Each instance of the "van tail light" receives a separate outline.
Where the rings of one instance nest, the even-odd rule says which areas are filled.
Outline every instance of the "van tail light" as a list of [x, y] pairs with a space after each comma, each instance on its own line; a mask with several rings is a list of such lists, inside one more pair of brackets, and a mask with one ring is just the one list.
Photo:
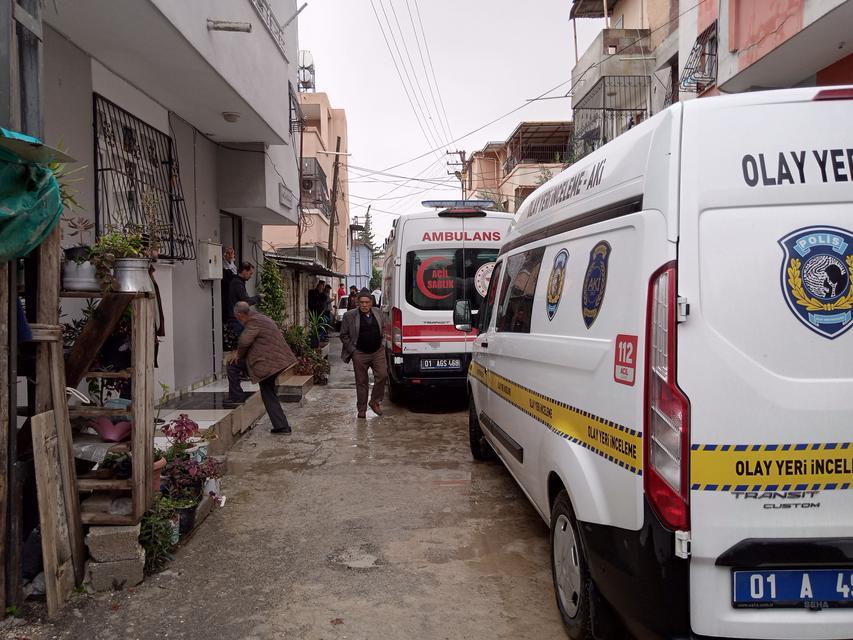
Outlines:
[[402, 313], [400, 309], [394, 306], [391, 311], [392, 317], [392, 329], [391, 341], [392, 353], [397, 354], [402, 354], [403, 337], [402, 318]]
[[666, 527], [675, 530], [689, 530], [689, 402], [676, 385], [677, 280], [676, 262], [671, 262], [659, 269], [651, 278], [648, 293], [646, 351], [645, 417], [643, 434], [644, 448], [644, 481], [645, 491], [653, 509]]
[[832, 100], [853, 99], [853, 88], [845, 87], [846, 88], [828, 89], [822, 89], [814, 96], [813, 100], [816, 101]]

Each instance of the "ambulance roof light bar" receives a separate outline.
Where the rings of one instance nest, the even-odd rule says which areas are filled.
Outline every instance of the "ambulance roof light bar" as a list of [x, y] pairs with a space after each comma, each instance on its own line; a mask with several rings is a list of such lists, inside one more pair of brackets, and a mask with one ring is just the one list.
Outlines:
[[437, 214], [441, 217], [484, 217], [487, 215], [485, 209], [492, 207], [495, 203], [490, 200], [433, 200], [429, 201], [422, 201], [422, 206], [441, 209]]

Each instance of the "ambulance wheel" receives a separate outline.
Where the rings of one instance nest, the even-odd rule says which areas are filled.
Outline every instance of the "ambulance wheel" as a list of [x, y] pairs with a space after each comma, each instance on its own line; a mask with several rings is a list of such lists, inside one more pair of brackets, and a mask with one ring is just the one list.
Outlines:
[[567, 493], [563, 490], [558, 496], [552, 509], [550, 531], [552, 576], [558, 607], [568, 634], [572, 640], [589, 640], [593, 638], [592, 632], [590, 598], [591, 584], [585, 556], [572, 507]]
[[402, 407], [406, 400], [407, 391], [405, 386], [399, 383], [395, 383], [389, 376], [389, 397], [392, 403]]
[[496, 455], [491, 446], [485, 438], [479, 423], [475, 405], [473, 399], [469, 399], [469, 432], [470, 448], [473, 458], [478, 461], [490, 461], [495, 459]]

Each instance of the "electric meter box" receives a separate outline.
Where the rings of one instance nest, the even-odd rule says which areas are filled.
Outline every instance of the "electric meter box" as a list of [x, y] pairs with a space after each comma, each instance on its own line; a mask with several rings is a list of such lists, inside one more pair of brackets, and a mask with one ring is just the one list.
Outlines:
[[199, 241], [197, 260], [200, 280], [221, 280], [223, 276], [223, 256], [221, 244], [208, 241]]

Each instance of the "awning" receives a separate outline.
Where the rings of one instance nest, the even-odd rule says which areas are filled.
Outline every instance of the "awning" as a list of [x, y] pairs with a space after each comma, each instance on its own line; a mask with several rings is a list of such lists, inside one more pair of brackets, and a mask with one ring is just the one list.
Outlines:
[[311, 274], [332, 277], [347, 278], [346, 274], [336, 272], [310, 258], [294, 256], [289, 256], [271, 252], [265, 252], [264, 256], [266, 260], [270, 260], [276, 263], [281, 267], [286, 267], [305, 272]]

